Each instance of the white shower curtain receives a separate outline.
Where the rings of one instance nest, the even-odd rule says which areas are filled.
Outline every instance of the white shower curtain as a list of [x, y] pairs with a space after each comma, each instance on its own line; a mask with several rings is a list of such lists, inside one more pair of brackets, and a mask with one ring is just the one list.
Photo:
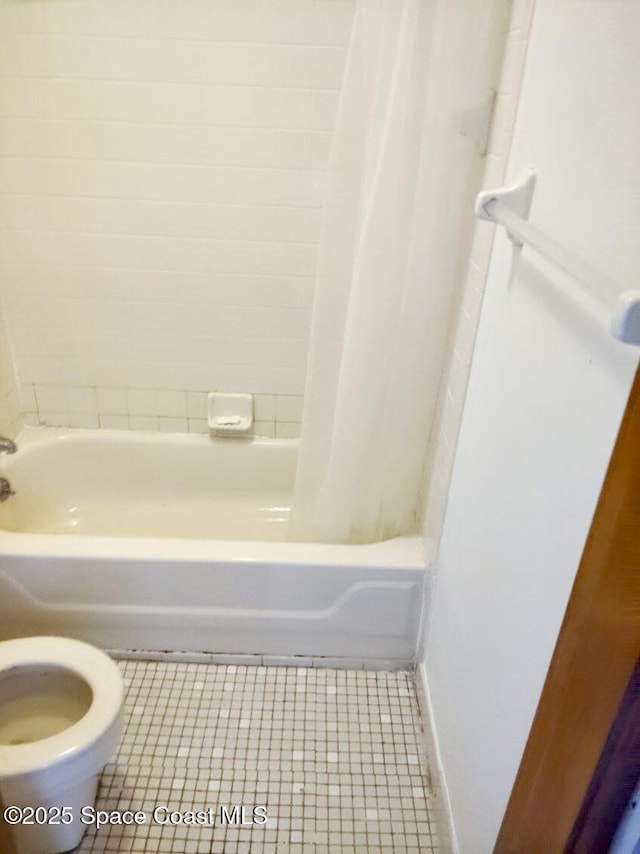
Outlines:
[[[300, 452], [289, 538], [302, 541], [365, 543], [405, 533], [412, 528], [423, 471], [425, 452], [436, 400], [456, 262], [457, 228], [474, 145], [450, 129], [456, 106], [450, 80], [433, 77], [456, 57], [448, 57], [447, 28], [440, 19], [447, 0], [358, 0], [328, 175], [318, 263]], [[480, 7], [484, 0], [467, 5]]]

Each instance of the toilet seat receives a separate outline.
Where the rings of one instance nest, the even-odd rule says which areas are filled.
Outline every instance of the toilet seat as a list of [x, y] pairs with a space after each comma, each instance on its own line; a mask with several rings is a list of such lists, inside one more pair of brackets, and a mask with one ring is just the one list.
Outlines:
[[104, 762], [108, 761], [116, 746], [120, 735], [120, 721], [124, 692], [122, 677], [116, 663], [99, 649], [80, 641], [61, 637], [39, 636], [0, 642], [0, 682], [8, 675], [34, 665], [48, 666], [66, 670], [83, 680], [89, 687], [93, 696], [88, 710], [79, 720], [57, 734], [32, 742], [16, 745], [0, 745], [0, 781], [44, 771], [51, 766], [63, 763], [74, 777], [84, 774], [85, 757], [97, 766], [96, 754], [105, 754]]

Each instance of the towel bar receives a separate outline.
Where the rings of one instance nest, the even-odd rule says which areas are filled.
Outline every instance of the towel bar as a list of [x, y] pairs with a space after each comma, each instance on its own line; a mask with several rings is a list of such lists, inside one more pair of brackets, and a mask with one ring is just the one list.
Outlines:
[[480, 192], [477, 197], [475, 209], [477, 217], [504, 226], [514, 246], [530, 245], [546, 258], [554, 263], [580, 283], [596, 299], [606, 304], [612, 311], [610, 330], [613, 336], [624, 343], [640, 345], [640, 290], [620, 291], [619, 286], [533, 226], [527, 220], [532, 200], [536, 177], [534, 170], [525, 168], [511, 186]]

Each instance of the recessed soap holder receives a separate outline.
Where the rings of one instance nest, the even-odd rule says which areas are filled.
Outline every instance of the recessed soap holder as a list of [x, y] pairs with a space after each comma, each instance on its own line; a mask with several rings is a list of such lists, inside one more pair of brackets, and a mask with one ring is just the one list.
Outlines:
[[247, 436], [253, 425], [253, 394], [230, 394], [213, 392], [208, 395], [207, 402], [208, 426], [214, 436]]

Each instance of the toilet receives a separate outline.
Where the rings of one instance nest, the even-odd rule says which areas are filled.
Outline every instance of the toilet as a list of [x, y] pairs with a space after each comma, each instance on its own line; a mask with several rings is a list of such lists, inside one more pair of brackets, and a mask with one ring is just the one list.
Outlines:
[[94, 806], [100, 773], [117, 748], [122, 733], [123, 681], [117, 665], [102, 651], [88, 644], [68, 638], [43, 636], [0, 641], [0, 800], [5, 811], [9, 806], [23, 809], [22, 817], [35, 823], [18, 823], [8, 828], [16, 854], [57, 854], [71, 850], [78, 845], [88, 825], [81, 820], [81, 808]]

